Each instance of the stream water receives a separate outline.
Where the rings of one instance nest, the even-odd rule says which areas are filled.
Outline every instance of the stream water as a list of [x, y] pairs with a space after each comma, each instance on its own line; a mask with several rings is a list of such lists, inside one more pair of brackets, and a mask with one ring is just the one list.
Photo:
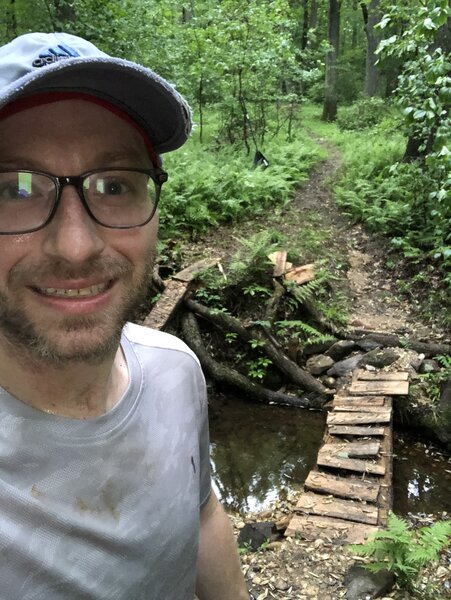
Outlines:
[[[298, 409], [255, 404], [231, 397], [216, 396], [210, 399], [210, 431], [213, 475], [217, 492], [226, 506], [236, 511], [244, 512], [264, 510], [284, 492], [299, 489], [310, 470], [314, 466], [325, 428], [325, 414]], [[397, 434], [394, 443], [394, 509], [397, 514], [417, 513], [422, 512], [428, 513], [451, 512], [451, 460], [432, 450], [429, 445]]]

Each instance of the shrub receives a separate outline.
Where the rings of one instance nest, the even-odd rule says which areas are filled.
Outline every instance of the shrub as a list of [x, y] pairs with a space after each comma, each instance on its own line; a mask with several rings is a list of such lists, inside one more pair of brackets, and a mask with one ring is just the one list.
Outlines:
[[376, 97], [370, 98], [362, 98], [350, 106], [342, 107], [339, 112], [337, 119], [338, 126], [342, 130], [351, 130], [358, 131], [378, 124], [388, 113], [387, 103], [383, 99]]

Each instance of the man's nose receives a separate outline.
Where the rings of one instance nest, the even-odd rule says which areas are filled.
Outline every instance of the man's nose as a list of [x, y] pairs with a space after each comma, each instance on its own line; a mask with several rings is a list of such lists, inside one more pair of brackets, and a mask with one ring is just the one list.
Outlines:
[[46, 253], [65, 260], [71, 263], [82, 263], [101, 254], [105, 246], [103, 239], [99, 230], [100, 226], [93, 221], [83, 205], [76, 187], [66, 184], [62, 190], [56, 213], [50, 223], [45, 229], [46, 236], [44, 245], [44, 249]]

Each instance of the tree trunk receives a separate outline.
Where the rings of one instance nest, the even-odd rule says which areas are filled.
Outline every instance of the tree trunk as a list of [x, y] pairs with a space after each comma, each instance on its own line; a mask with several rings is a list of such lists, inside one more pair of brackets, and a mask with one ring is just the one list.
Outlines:
[[321, 409], [325, 403], [318, 398], [312, 399], [302, 398], [276, 391], [269, 390], [249, 380], [248, 378], [234, 370], [223, 365], [214, 360], [207, 351], [202, 340], [196, 318], [193, 314], [186, 312], [182, 317], [182, 328], [183, 336], [186, 342], [195, 353], [206, 373], [215, 380], [241, 389], [249, 397], [260, 402], [285, 405], [306, 408]]
[[316, 0], [312, 0], [311, 3], [310, 13], [309, 24], [309, 29], [316, 29], [318, 21], [318, 1]]
[[369, 97], [373, 97], [377, 94], [379, 82], [379, 70], [376, 65], [377, 57], [375, 53], [381, 37], [376, 33], [375, 26], [380, 20], [381, 16], [379, 10], [380, 0], [372, 0], [369, 4], [362, 2], [361, 5], [364, 24], [364, 28], [367, 40], [366, 63], [364, 93]]
[[303, 19], [301, 39], [301, 50], [305, 50], [307, 46], [308, 41], [309, 21], [309, 0], [303, 0], [302, 4], [303, 6]]
[[302, 369], [281, 352], [271, 341], [260, 334], [251, 332], [244, 328], [240, 321], [234, 317], [220, 312], [213, 312], [205, 306], [188, 298], [185, 303], [188, 308], [218, 326], [223, 330], [235, 332], [244, 340], [249, 342], [256, 337], [265, 344], [262, 348], [277, 368], [299, 387], [304, 390], [318, 394], [328, 394], [331, 392], [325, 388], [322, 383], [306, 371]]
[[337, 78], [337, 63], [339, 47], [340, 12], [341, 0], [329, 0], [328, 27], [328, 33], [329, 49], [326, 55], [325, 93], [324, 104], [322, 118], [325, 121], [335, 121], [337, 114], [337, 92], [336, 88]]

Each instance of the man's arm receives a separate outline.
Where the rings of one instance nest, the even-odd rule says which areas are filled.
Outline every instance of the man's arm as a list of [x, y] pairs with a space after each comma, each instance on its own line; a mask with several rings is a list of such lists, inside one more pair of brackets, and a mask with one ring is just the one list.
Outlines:
[[200, 515], [200, 535], [197, 568], [196, 593], [200, 600], [248, 600], [249, 596], [241, 569], [235, 540], [230, 522], [225, 512], [212, 491], [209, 500], [202, 509]]

